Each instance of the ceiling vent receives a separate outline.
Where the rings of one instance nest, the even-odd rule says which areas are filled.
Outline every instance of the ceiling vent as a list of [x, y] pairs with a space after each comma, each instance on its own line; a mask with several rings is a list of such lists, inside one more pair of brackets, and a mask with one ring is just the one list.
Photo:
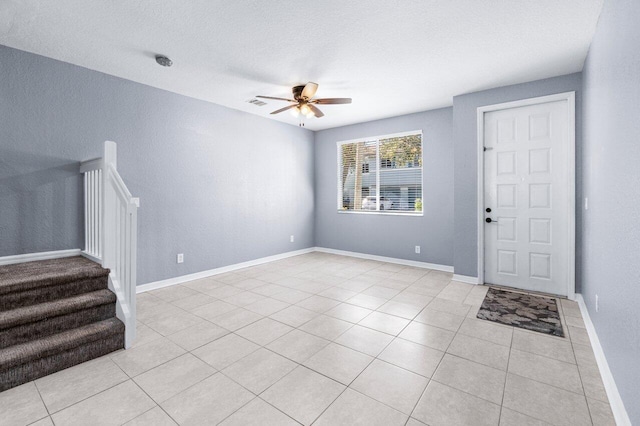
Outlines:
[[267, 103], [255, 98], [247, 101], [249, 103], [258, 106], [263, 106], [267, 104]]

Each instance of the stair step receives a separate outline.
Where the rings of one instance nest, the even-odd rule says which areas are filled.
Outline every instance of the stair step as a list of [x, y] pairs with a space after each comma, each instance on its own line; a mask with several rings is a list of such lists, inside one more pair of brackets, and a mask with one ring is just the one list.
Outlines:
[[98, 357], [114, 351], [124, 347], [124, 324], [115, 317], [105, 320], [21, 344], [11, 346], [0, 350], [0, 391], [8, 389], [49, 374]]
[[80, 294], [108, 288], [109, 270], [94, 262], [81, 256], [60, 259], [55, 259], [0, 266], [0, 312], [17, 308], [69, 297]]
[[116, 296], [110, 290], [104, 289], [96, 291], [40, 304], [17, 308], [9, 311], [0, 312], [0, 349], [51, 335], [116, 316], [115, 311]]

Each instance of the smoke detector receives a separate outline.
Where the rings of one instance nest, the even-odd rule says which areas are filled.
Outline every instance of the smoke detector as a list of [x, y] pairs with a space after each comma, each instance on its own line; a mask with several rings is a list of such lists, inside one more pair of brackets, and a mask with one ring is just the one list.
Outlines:
[[163, 55], [156, 55], [155, 58], [156, 62], [160, 65], [164, 67], [168, 67], [172, 66], [173, 63], [172, 60], [167, 57]]

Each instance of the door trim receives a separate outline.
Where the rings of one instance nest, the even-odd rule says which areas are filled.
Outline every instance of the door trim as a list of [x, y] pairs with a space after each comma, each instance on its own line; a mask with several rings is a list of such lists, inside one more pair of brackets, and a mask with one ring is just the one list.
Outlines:
[[572, 300], [576, 299], [575, 286], [575, 211], [576, 207], [575, 192], [575, 91], [557, 94], [479, 107], [477, 109], [477, 225], [478, 281], [480, 285], [484, 283], [484, 165], [484, 114], [489, 112], [558, 101], [567, 101], [568, 115], [568, 136], [567, 167], [569, 179], [568, 186], [569, 202], [568, 215], [568, 270], [567, 297]]

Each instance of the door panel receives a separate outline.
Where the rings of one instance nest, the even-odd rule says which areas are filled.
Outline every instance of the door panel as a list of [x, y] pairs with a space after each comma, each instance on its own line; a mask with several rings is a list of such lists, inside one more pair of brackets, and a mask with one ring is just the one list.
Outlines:
[[562, 295], [567, 295], [569, 235], [568, 229], [569, 199], [569, 176], [566, 168], [569, 143], [567, 101], [558, 101], [484, 113], [484, 189], [485, 208], [491, 208], [491, 213], [485, 213], [485, 217], [493, 219], [490, 223], [484, 222], [485, 240], [485, 282], [513, 287]]

